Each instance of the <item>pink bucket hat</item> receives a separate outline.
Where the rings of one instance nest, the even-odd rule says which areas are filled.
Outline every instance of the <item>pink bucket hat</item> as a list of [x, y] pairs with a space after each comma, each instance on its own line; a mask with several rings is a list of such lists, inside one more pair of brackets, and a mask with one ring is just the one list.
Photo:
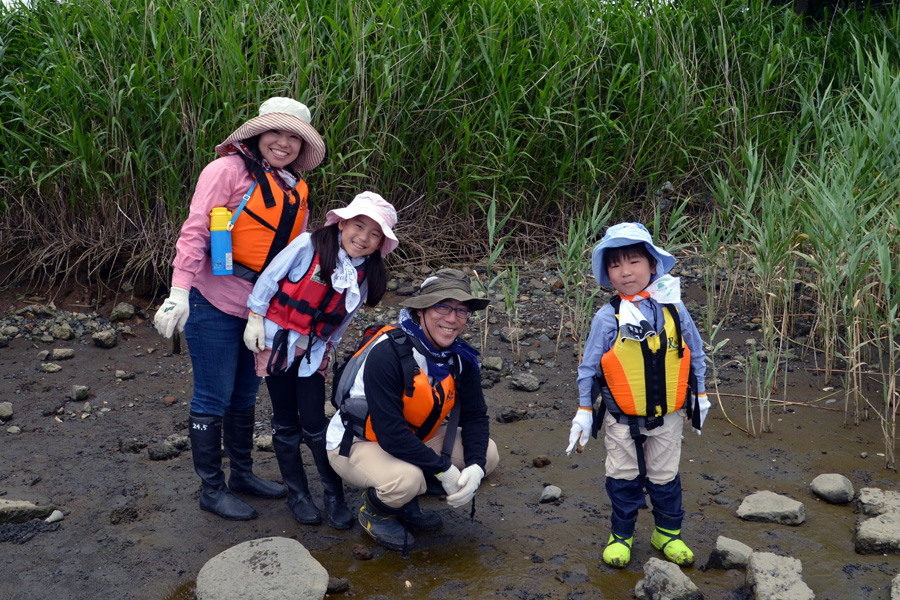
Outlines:
[[296, 171], [305, 171], [313, 169], [320, 164], [325, 154], [324, 140], [311, 125], [311, 115], [307, 106], [293, 99], [284, 97], [272, 97], [261, 104], [258, 116], [250, 119], [233, 132], [220, 144], [215, 147], [216, 153], [222, 156], [234, 153], [233, 143], [244, 140], [274, 129], [294, 132], [304, 140], [298, 156], [290, 166]]
[[343, 219], [349, 219], [361, 215], [369, 217], [379, 224], [385, 237], [381, 249], [381, 254], [384, 258], [400, 244], [392, 229], [397, 224], [397, 213], [393, 206], [376, 193], [369, 191], [365, 191], [357, 195], [345, 208], [330, 210], [326, 216], [325, 226], [332, 225]]

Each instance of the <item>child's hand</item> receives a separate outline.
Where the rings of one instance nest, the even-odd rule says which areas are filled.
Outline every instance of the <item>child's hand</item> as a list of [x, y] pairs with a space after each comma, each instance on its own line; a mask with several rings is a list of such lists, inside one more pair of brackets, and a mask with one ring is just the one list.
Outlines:
[[[697, 405], [700, 412], [700, 425], [702, 429], [702, 427], [708, 414], [711, 404], [706, 393], [698, 395], [698, 401]], [[695, 430], [699, 436], [701, 434], [701, 430], [695, 428]]]
[[567, 456], [571, 455], [573, 449], [578, 453], [582, 453], [584, 447], [587, 443], [589, 439], [593, 424], [593, 409], [586, 407], [580, 407], [573, 419], [569, 437], [569, 444], [566, 450]]

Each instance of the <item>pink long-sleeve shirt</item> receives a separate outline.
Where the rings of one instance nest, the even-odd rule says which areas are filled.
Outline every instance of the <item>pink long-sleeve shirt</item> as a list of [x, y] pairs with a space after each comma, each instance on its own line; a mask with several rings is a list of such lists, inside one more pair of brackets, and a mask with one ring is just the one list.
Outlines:
[[[195, 287], [214, 306], [227, 314], [246, 319], [248, 315], [247, 298], [253, 286], [250, 282], [232, 275], [213, 275], [209, 252], [210, 244], [210, 213], [214, 207], [224, 206], [233, 212], [241, 203], [243, 196], [253, 183], [253, 177], [247, 170], [241, 156], [230, 155], [215, 160], [205, 167], [199, 176], [190, 207], [189, 215], [182, 226], [180, 236], [176, 244], [176, 256], [173, 263], [172, 286], [188, 289]], [[309, 215], [307, 211], [301, 231], [306, 231]]]

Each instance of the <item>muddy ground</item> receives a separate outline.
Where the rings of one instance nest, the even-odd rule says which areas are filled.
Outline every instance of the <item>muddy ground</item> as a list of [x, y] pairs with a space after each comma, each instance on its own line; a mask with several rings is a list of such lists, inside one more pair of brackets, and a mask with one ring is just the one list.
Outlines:
[[[492, 420], [492, 436], [501, 448], [501, 465], [477, 494], [474, 522], [467, 510], [454, 510], [430, 496], [422, 504], [442, 512], [446, 525], [440, 533], [420, 535], [408, 559], [377, 547], [356, 524], [349, 532], [295, 524], [284, 501], [249, 499], [261, 516], [250, 522], [229, 522], [198, 509], [199, 482], [193, 471], [189, 450], [169, 460], [151, 461], [146, 448], [174, 434], [185, 435], [192, 380], [188, 353], [173, 354], [171, 343], [159, 337], [145, 317], [153, 313], [149, 301], [123, 296], [96, 302], [101, 316], [107, 316], [116, 300], [136, 303], [139, 314], [127, 322], [132, 335], [119, 335], [115, 349], [100, 349], [86, 337], [66, 342], [45, 343], [20, 336], [0, 350], [0, 401], [12, 402], [15, 416], [0, 429], [0, 497], [51, 502], [66, 514], [56, 529], [0, 542], [0, 598], [92, 600], [98, 598], [168, 600], [193, 598], [193, 580], [205, 562], [228, 547], [255, 538], [284, 535], [301, 541], [333, 576], [348, 580], [351, 588], [342, 596], [366, 599], [406, 599], [505, 598], [527, 600], [631, 599], [645, 560], [660, 554], [649, 546], [653, 517], [645, 510], [639, 518], [632, 564], [619, 572], [599, 562], [608, 533], [609, 502], [603, 493], [603, 445], [592, 439], [582, 456], [564, 456], [570, 422], [576, 406], [575, 359], [570, 343], [555, 351], [559, 317], [555, 295], [537, 285], [521, 303], [523, 324], [536, 331], [521, 352], [539, 351], [545, 364], [533, 361], [527, 365], [542, 382], [538, 392], [516, 391], [505, 378], [485, 392], [492, 418], [511, 408], [526, 416], [510, 424]], [[728, 366], [720, 375], [721, 409], [716, 399], [702, 436], [686, 432], [682, 465], [686, 517], [683, 535], [696, 553], [697, 565], [685, 571], [708, 599], [744, 599], [743, 572], [707, 570], [703, 567], [719, 535], [739, 540], [758, 550], [793, 556], [802, 561], [804, 579], [819, 599], [885, 599], [900, 567], [900, 556], [856, 555], [852, 538], [857, 517], [853, 506], [830, 506], [809, 492], [809, 481], [822, 472], [844, 473], [857, 489], [868, 486], [896, 489], [899, 475], [885, 470], [880, 429], [874, 420], [846, 427], [842, 406], [840, 390], [827, 391], [811, 355], [792, 364], [786, 395], [791, 404], [774, 412], [774, 431], [754, 439], [730, 424], [725, 415], [744, 426], [744, 370]], [[743, 522], [734, 515], [741, 500], [750, 492], [766, 489], [803, 501], [808, 519], [799, 527]], [[51, 299], [63, 310], [90, 312], [76, 294], [53, 297], [15, 288], [3, 295], [0, 312]], [[734, 315], [720, 336], [732, 339], [731, 352], [741, 351], [753, 315]], [[61, 372], [43, 373], [38, 352], [54, 348], [75, 348], [75, 359], [60, 361]], [[256, 472], [272, 479], [280, 478], [273, 453], [255, 451]], [[271, 411], [263, 384], [257, 409], [258, 431], [265, 435]], [[512, 360], [511, 346], [491, 334], [485, 354]], [[73, 384], [90, 386], [90, 413], [69, 398]], [[553, 505], [537, 503], [546, 484], [561, 486], [564, 497]], [[375, 552], [372, 560], [356, 560], [351, 551], [360, 543]], [[359, 490], [346, 489], [352, 507], [359, 507]], [[391, 309], [401, 298], [390, 293], [382, 305]], [[537, 469], [534, 458], [548, 456], [551, 464]], [[314, 497], [321, 500], [317, 477], [311, 473]], [[490, 331], [507, 324], [501, 315]], [[130, 379], [116, 378], [117, 371], [135, 375]], [[541, 329], [553, 340], [539, 342]]]

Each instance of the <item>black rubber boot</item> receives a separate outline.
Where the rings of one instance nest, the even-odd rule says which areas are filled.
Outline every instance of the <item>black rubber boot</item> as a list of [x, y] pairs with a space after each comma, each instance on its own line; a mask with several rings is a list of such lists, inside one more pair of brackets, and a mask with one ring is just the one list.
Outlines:
[[363, 503], [359, 511], [359, 522], [366, 532], [379, 544], [391, 550], [400, 551], [405, 555], [414, 543], [414, 539], [397, 517], [402, 510], [389, 507], [382, 503], [377, 497], [374, 488], [368, 488], [363, 494]]
[[419, 505], [417, 497], [404, 506], [400, 514], [400, 518], [409, 530], [415, 532], [431, 532], [440, 530], [443, 526], [443, 522], [440, 514], [435, 511], [426, 510], [422, 510]]
[[234, 496], [225, 485], [225, 478], [222, 468], [222, 418], [215, 416], [192, 415], [189, 418], [189, 433], [194, 467], [202, 482], [202, 490], [199, 502], [200, 508], [231, 520], [249, 520], [257, 517], [256, 511], [249, 505]]
[[251, 408], [239, 411], [227, 409], [223, 418], [223, 431], [225, 452], [230, 460], [230, 474], [228, 486], [232, 492], [251, 495], [264, 498], [280, 498], [286, 495], [286, 488], [279, 483], [265, 480], [255, 475], [252, 471], [252, 458], [253, 432], [255, 421], [255, 408]]
[[299, 426], [283, 427], [273, 423], [273, 446], [282, 477], [287, 487], [288, 504], [294, 517], [299, 523], [309, 525], [318, 525], [321, 521], [320, 514], [310, 495], [308, 487], [308, 481], [303, 465], [300, 451], [301, 435]]
[[324, 506], [328, 521], [333, 528], [343, 530], [351, 528], [353, 521], [353, 515], [346, 503], [345, 499], [342, 479], [331, 466], [327, 456], [325, 434], [327, 430], [323, 430], [317, 434], [311, 434], [304, 430], [303, 434], [308, 447], [315, 461], [323, 488]]

